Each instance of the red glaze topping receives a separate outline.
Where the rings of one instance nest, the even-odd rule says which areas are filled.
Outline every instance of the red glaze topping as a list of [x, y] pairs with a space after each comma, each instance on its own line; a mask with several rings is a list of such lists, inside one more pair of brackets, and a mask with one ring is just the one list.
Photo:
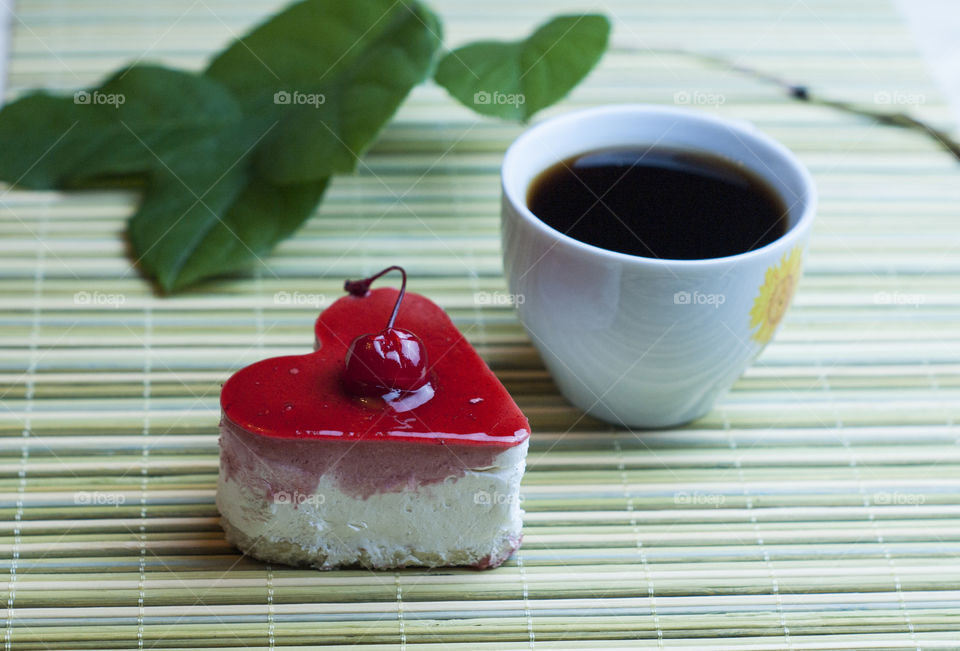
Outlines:
[[353, 395], [344, 388], [342, 378], [348, 346], [360, 335], [381, 330], [394, 308], [399, 291], [383, 287], [361, 297], [346, 295], [322, 312], [315, 325], [317, 351], [309, 354], [274, 358], [257, 362], [238, 371], [225, 384], [221, 393], [221, 404], [225, 417], [244, 430], [267, 437], [286, 439], [361, 440], [387, 440], [417, 443], [512, 447], [529, 437], [529, 424], [513, 399], [442, 309], [427, 298], [408, 291], [397, 316], [395, 327], [418, 335], [426, 349], [428, 382], [423, 388], [409, 395], [400, 394], [395, 401]]

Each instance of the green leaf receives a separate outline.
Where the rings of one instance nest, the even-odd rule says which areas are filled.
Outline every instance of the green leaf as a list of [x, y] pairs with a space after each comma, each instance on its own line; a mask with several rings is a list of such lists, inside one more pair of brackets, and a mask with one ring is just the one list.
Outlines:
[[263, 116], [279, 124], [258, 148], [256, 163], [259, 173], [274, 183], [290, 183], [324, 179], [333, 173], [350, 172], [411, 89], [429, 75], [440, 40], [441, 26], [436, 16], [419, 3], [393, 0], [304, 0], [279, 13], [236, 42], [212, 61], [206, 74], [233, 91], [247, 114]]
[[85, 181], [101, 175], [143, 173], [156, 165], [158, 155], [171, 149], [187, 146], [194, 141], [239, 122], [242, 116], [238, 105], [224, 88], [212, 80], [188, 73], [156, 66], [140, 65], [118, 73], [96, 89], [78, 92], [72, 96], [56, 96], [43, 92], [32, 93], [5, 106], [0, 113], [0, 153], [0, 179], [26, 187], [42, 189], [82, 185]]
[[206, 234], [216, 226], [228, 208], [238, 197], [247, 179], [247, 175], [240, 171], [230, 172], [220, 179], [203, 177], [210, 185], [195, 192], [184, 187], [182, 179], [176, 175], [159, 170], [152, 175], [139, 209], [129, 221], [127, 232], [136, 260], [143, 270], [156, 279], [161, 288], [170, 291], [189, 284], [183, 278], [183, 270], [189, 266]]
[[185, 272], [188, 277], [201, 268], [199, 263], [208, 264], [211, 258], [221, 270], [248, 266], [249, 262], [267, 254], [276, 243], [290, 236], [312, 215], [328, 184], [328, 179], [300, 184], [276, 185], [260, 178], [254, 178], [227, 211], [221, 224], [210, 232], [202, 243], [206, 255], [198, 257], [198, 264], [191, 265]]
[[180, 182], [171, 176], [156, 180], [147, 193], [140, 209], [130, 222], [128, 233], [139, 263], [156, 278], [160, 286], [167, 291], [179, 290], [205, 278], [244, 268], [267, 254], [276, 243], [289, 236], [312, 214], [326, 187], [327, 181], [279, 186], [237, 170], [228, 173], [202, 194], [202, 200], [169, 189], [168, 184]]
[[204, 237], [221, 221], [223, 216], [240, 194], [250, 178], [248, 158], [258, 137], [244, 126], [225, 131], [214, 132], [186, 146], [172, 148], [158, 154], [157, 163], [150, 172], [146, 190], [139, 209], [129, 222], [128, 235], [138, 263], [157, 280], [161, 287], [169, 291], [183, 285], [183, 272], [192, 262]]
[[610, 24], [605, 16], [593, 14], [557, 17], [542, 25], [526, 39], [514, 42], [485, 41], [472, 43], [448, 53], [438, 65], [434, 79], [461, 103], [479, 113], [500, 118], [525, 121], [537, 112], [560, 100], [584, 78], [601, 58], [607, 46]]
[[268, 252], [276, 242], [287, 237], [312, 213], [327, 184], [327, 179], [301, 184], [275, 185], [259, 177], [251, 165], [253, 153], [274, 125], [265, 125], [259, 120], [249, 119], [232, 126], [165, 149], [150, 176], [147, 190], [139, 210], [130, 220], [127, 233], [138, 262], [167, 291], [179, 290], [204, 278], [244, 267]]
[[[163, 285], [166, 290], [178, 290], [205, 278], [248, 267], [268, 254], [277, 242], [287, 238], [312, 215], [327, 185], [327, 179], [300, 184], [275, 185], [255, 176], [250, 180], [219, 219], [209, 223], [202, 233], [198, 230], [198, 237], [191, 240], [189, 255], [184, 257], [175, 274], [165, 274]], [[131, 223], [131, 233], [135, 230]]]

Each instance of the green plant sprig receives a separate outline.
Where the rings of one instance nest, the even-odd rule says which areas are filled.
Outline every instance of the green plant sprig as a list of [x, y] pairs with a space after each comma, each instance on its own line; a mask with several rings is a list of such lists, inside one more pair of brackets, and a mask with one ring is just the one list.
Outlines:
[[71, 189], [115, 184], [142, 188], [142, 201], [126, 227], [134, 262], [165, 291], [176, 291], [212, 276], [247, 267], [302, 225], [315, 211], [333, 175], [351, 172], [415, 85], [432, 77], [461, 103], [483, 115], [522, 121], [565, 96], [597, 63], [606, 49], [610, 27], [606, 17], [591, 14], [555, 17], [518, 42], [474, 42], [441, 56], [442, 22], [427, 6], [415, 0], [303, 0], [285, 8], [215, 55], [202, 74], [140, 63], [115, 72], [97, 87], [66, 96], [33, 90], [0, 110], [0, 181], [32, 189]]

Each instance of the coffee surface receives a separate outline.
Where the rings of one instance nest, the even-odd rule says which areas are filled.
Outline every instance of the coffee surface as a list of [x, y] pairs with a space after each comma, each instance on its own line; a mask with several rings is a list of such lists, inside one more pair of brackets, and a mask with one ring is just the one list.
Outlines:
[[580, 241], [609, 250], [638, 256], [668, 259], [701, 259], [731, 256], [764, 246], [784, 235], [787, 225], [787, 208], [780, 196], [758, 175], [741, 164], [710, 153], [668, 148], [653, 147], [607, 149], [585, 153], [557, 163], [539, 174], [528, 189], [527, 204], [533, 214], [553, 228]]

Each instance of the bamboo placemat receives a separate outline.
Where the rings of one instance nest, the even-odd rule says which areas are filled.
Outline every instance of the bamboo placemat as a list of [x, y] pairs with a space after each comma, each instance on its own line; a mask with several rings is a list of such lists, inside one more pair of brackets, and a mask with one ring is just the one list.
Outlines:
[[[170, 298], [155, 298], [125, 258], [122, 231], [135, 199], [124, 194], [3, 191], [0, 207], [0, 447], [4, 642], [7, 649], [310, 647], [489, 649], [649, 648], [760, 649], [960, 648], [960, 293], [960, 171], [956, 162], [923, 137], [781, 98], [777, 90], [681, 56], [647, 51], [610, 53], [584, 86], [548, 114], [606, 102], [696, 103], [704, 110], [749, 120], [796, 151], [814, 172], [822, 198], [805, 275], [786, 323], [769, 349], [705, 419], [677, 430], [645, 433], [617, 431], [584, 417], [560, 398], [510, 308], [490, 298], [505, 289], [499, 258], [497, 172], [502, 153], [520, 127], [477, 118], [432, 86], [419, 87], [355, 175], [337, 178], [317, 216], [255, 271]], [[241, 557], [224, 542], [214, 504], [219, 385], [232, 371], [258, 358], [307, 351], [317, 310], [338, 296], [342, 279], [400, 262], [412, 273], [414, 289], [440, 301], [510, 389], [535, 426], [524, 490], [526, 514], [524, 548], [498, 571], [317, 572], [263, 564]], [[909, 109], [941, 124], [947, 115], [894, 11], [876, 0], [630, 2], [434, 2], [446, 21], [448, 44], [479, 37], [512, 38], [559, 10], [599, 9], [616, 18], [615, 41], [632, 47], [679, 46], [720, 54], [803, 81], [834, 97]], [[34, 86], [72, 88], [89, 83], [137, 56], [196, 69], [205, 56], [280, 3], [231, 0], [77, 0], [20, 0], [14, 22], [8, 96]]]

